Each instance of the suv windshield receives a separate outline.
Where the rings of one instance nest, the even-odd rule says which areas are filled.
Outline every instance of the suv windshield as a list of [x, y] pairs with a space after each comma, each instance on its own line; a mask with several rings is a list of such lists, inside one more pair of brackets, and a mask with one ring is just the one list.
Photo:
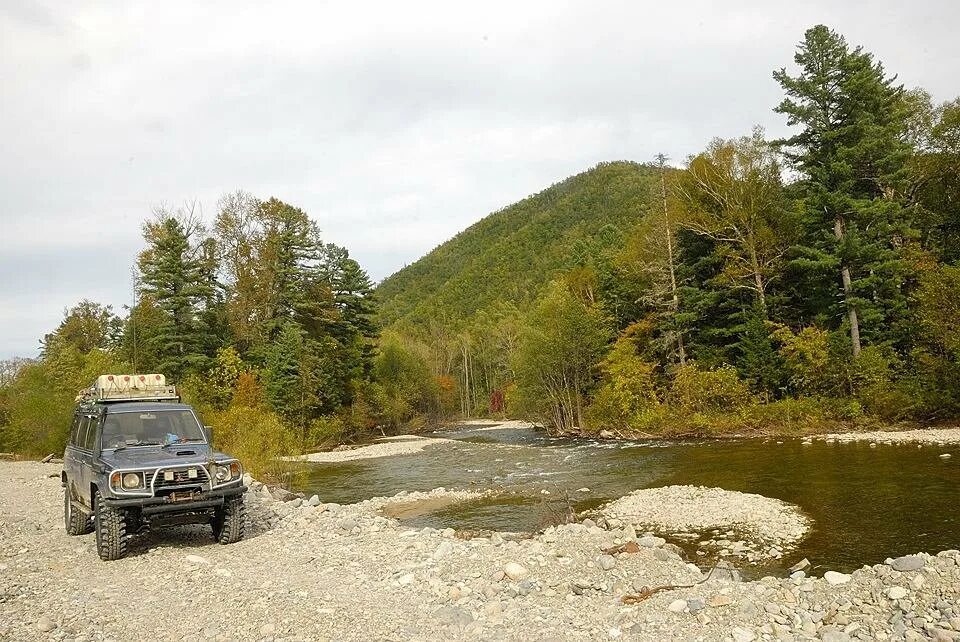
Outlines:
[[200, 442], [205, 441], [202, 429], [193, 413], [188, 410], [150, 410], [146, 411], [130, 411], [107, 414], [104, 420], [102, 432], [101, 448], [117, 448], [131, 446], [154, 445], [164, 445], [191, 441]]

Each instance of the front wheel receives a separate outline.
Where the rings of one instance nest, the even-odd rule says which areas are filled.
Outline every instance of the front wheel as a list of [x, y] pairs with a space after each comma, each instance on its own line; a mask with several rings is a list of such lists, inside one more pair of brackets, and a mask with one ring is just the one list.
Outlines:
[[87, 515], [75, 509], [73, 505], [69, 483], [64, 488], [64, 523], [67, 534], [73, 536], [77, 536], [89, 533], [91, 530], [91, 521]]
[[224, 499], [223, 506], [216, 509], [211, 523], [214, 537], [221, 544], [230, 544], [241, 540], [244, 536], [245, 522], [245, 509], [242, 495], [236, 495]]
[[100, 558], [105, 561], [120, 559], [126, 555], [128, 537], [125, 510], [112, 508], [105, 504], [101, 493], [98, 489], [94, 496], [93, 506], [97, 549]]

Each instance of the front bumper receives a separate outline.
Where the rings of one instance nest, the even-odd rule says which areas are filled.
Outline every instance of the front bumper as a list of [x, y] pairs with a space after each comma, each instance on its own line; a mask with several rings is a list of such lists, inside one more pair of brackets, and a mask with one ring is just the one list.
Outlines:
[[184, 501], [172, 501], [169, 496], [157, 497], [129, 498], [104, 498], [103, 503], [112, 508], [139, 508], [143, 516], [163, 513], [190, 512], [223, 506], [225, 498], [243, 494], [247, 489], [245, 484], [208, 491], [196, 494], [195, 498]]

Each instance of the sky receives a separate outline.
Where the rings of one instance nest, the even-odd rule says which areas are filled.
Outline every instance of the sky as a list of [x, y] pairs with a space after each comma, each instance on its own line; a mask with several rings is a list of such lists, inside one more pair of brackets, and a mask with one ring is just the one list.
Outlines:
[[38, 339], [57, 326], [66, 308], [85, 298], [121, 307], [132, 302], [130, 269], [141, 246], [141, 225], [155, 207], [196, 201], [210, 220], [221, 195], [241, 188], [262, 199], [274, 196], [308, 211], [328, 241], [344, 245], [377, 282], [488, 214], [605, 160], [647, 161], [661, 151], [679, 165], [715, 137], [736, 137], [761, 124], [772, 137], [786, 132], [783, 117], [771, 111], [782, 95], [770, 73], [791, 63], [804, 29], [823, 22], [874, 53], [908, 87], [923, 86], [940, 102], [960, 95], [959, 2], [944, 1], [805, 2], [515, 2], [183, 2], [3, 0], [0, 4], [0, 262], [0, 358], [37, 355]]

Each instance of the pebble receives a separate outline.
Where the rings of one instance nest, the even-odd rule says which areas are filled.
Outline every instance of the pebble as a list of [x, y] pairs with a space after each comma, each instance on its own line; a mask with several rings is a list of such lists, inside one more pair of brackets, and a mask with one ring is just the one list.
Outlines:
[[668, 604], [668, 610], [675, 613], [680, 613], [687, 609], [687, 604], [686, 600], [681, 599], [677, 599]]
[[598, 565], [602, 570], [607, 571], [612, 570], [616, 565], [616, 560], [610, 555], [603, 555], [598, 558]]
[[732, 597], [724, 594], [718, 594], [711, 597], [708, 601], [708, 605], [712, 607], [718, 607], [727, 606], [733, 603]]

